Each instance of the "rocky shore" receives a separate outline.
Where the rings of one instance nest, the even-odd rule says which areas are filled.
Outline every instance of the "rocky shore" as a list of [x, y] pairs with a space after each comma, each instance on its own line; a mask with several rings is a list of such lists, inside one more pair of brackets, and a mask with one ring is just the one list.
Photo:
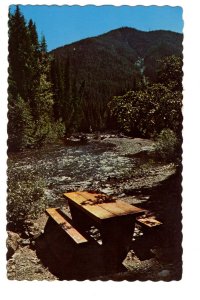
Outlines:
[[[84, 140], [84, 144], [79, 144], [59, 145], [35, 151], [30, 151], [21, 155], [10, 156], [9, 167], [18, 172], [35, 172], [46, 179], [45, 194], [50, 204], [58, 205], [69, 215], [68, 205], [64, 201], [62, 197], [63, 192], [74, 190], [93, 190], [116, 196], [131, 204], [146, 208], [155, 213], [157, 218], [165, 224], [159, 239], [156, 243], [147, 245], [147, 241], [138, 238], [144, 234], [138, 226], [135, 231], [136, 241], [135, 246], [129, 252], [123, 263], [126, 270], [120, 273], [104, 276], [98, 276], [90, 279], [111, 280], [167, 280], [179, 280], [181, 275], [181, 179], [176, 167], [173, 163], [164, 163], [156, 160], [152, 155], [155, 145], [154, 141], [107, 134], [95, 136], [91, 134]], [[50, 280], [61, 279], [50, 271], [48, 266], [44, 266], [37, 254], [36, 241], [43, 231], [48, 217], [43, 213], [36, 219], [27, 220], [25, 232], [13, 232], [9, 229], [7, 242], [8, 252], [7, 275], [10, 280]], [[148, 254], [141, 251], [146, 245], [148, 249]], [[166, 239], [162, 238], [164, 233]]]

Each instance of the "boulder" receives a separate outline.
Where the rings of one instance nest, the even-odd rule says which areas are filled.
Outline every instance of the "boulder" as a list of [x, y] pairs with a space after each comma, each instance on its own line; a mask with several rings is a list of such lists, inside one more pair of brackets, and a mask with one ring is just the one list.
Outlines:
[[158, 275], [163, 278], [168, 277], [170, 275], [170, 271], [168, 270], [163, 270], [159, 272]]
[[21, 238], [20, 238], [19, 234], [9, 231], [8, 230], [8, 235], [6, 243], [7, 248], [7, 252], [6, 257], [7, 255], [7, 260], [11, 258], [16, 251], [18, 249]]

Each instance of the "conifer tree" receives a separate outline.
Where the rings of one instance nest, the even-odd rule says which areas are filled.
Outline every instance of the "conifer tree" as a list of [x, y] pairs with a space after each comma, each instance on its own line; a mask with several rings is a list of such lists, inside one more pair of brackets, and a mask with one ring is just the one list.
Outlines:
[[28, 30], [31, 44], [33, 52], [36, 56], [38, 55], [39, 51], [39, 47], [38, 36], [36, 28], [36, 24], [34, 23], [32, 19], [30, 19], [28, 25]]
[[31, 110], [34, 117], [36, 113], [35, 110], [35, 92], [39, 83], [40, 69], [39, 70], [40, 64], [38, 63], [40, 63], [39, 59], [40, 57], [39, 44], [37, 32], [35, 23], [33, 23], [32, 19], [31, 19], [28, 24], [28, 31], [30, 47], [30, 50], [28, 58], [29, 71], [28, 92], [28, 97], [30, 104]]
[[54, 56], [51, 61], [51, 65], [50, 69], [51, 73], [51, 78], [52, 86], [54, 101], [53, 110], [55, 121], [59, 121], [58, 120], [62, 121], [63, 119], [63, 112], [62, 108], [64, 99], [64, 86], [63, 69], [61, 66], [60, 61], [58, 61]]
[[29, 103], [26, 102], [22, 99], [20, 95], [18, 95], [16, 100], [13, 105], [9, 105], [8, 116], [9, 120], [8, 125], [9, 145], [9, 149], [14, 150], [20, 150], [27, 147], [31, 146], [33, 143], [33, 121], [32, 116], [30, 110]]
[[68, 59], [66, 61], [64, 69], [64, 95], [62, 103], [63, 119], [65, 126], [65, 134], [67, 135], [70, 133], [73, 115], [72, 95], [72, 89], [70, 77], [70, 63], [69, 56]]
[[34, 101], [35, 107], [35, 120], [34, 118], [35, 124], [35, 138], [36, 142], [42, 144], [47, 139], [49, 135], [51, 135], [52, 130], [53, 116], [53, 100], [52, 85], [49, 79], [50, 75], [50, 59], [47, 53], [47, 47], [45, 38], [43, 35], [41, 42], [39, 46], [40, 51], [39, 54], [39, 65], [38, 80], [38, 84], [35, 93], [35, 97]]
[[31, 44], [29, 38], [28, 31], [25, 20], [23, 16], [20, 11], [19, 7], [17, 6], [14, 15], [9, 14], [9, 54], [8, 58], [9, 62], [9, 74], [8, 81], [9, 85], [8, 90], [8, 120], [9, 118], [8, 127], [8, 145], [10, 149], [20, 149], [27, 146], [31, 144], [31, 136], [33, 128], [33, 122], [30, 109], [29, 102], [29, 78], [30, 70], [28, 62], [29, 62], [30, 46]]
[[34, 24], [31, 19], [27, 25], [23, 16], [20, 11], [19, 6], [17, 6], [16, 10], [13, 14], [9, 14], [9, 76], [8, 80], [9, 84], [8, 93], [8, 115], [9, 119], [8, 128], [8, 144], [11, 149], [19, 149], [40, 144], [50, 137], [53, 131], [54, 121], [52, 117], [53, 98], [52, 89], [52, 85], [50, 81], [50, 58], [47, 52], [47, 44], [44, 36], [42, 36], [41, 43], [39, 43], [35, 22]]
[[27, 79], [29, 71], [29, 67], [27, 63], [30, 50], [30, 45], [29, 40], [28, 33], [24, 17], [21, 13], [18, 5], [14, 14], [12, 16], [10, 13], [9, 28], [9, 54], [8, 58], [10, 67], [10, 71], [12, 72], [12, 77], [15, 82], [16, 86], [15, 97], [19, 94], [23, 99], [27, 99], [28, 94], [27, 89]]

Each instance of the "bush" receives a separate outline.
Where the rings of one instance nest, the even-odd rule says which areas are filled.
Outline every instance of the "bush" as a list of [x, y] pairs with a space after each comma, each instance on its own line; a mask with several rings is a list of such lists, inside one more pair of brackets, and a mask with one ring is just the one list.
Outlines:
[[29, 104], [26, 102], [18, 95], [17, 99], [14, 102], [14, 98], [8, 102], [13, 102], [12, 103], [12, 105], [9, 103], [8, 108], [8, 120], [9, 118], [8, 127], [8, 144], [9, 150], [15, 151], [16, 150], [20, 150], [29, 146], [33, 143], [33, 138], [34, 126], [33, 119], [31, 113]]
[[9, 178], [8, 183], [7, 211], [7, 219], [8, 223], [12, 228], [14, 230], [23, 232], [23, 229], [25, 229], [25, 221], [29, 219], [35, 219], [40, 213], [44, 211], [47, 205], [47, 201], [44, 195], [44, 189], [45, 185], [43, 180], [33, 175], [29, 175], [24, 172], [18, 173], [20, 172], [14, 172], [16, 173], [9, 172], [8, 177]]
[[52, 142], [61, 139], [59, 138], [63, 138], [65, 134], [65, 126], [63, 122], [59, 121], [56, 122], [51, 125], [51, 129], [49, 133], [48, 139]]
[[174, 91], [162, 84], [151, 84], [141, 91], [131, 91], [122, 96], [116, 96], [110, 101], [109, 105], [111, 116], [115, 118], [120, 129], [121, 130], [134, 136], [139, 136], [147, 138], [153, 138], [161, 131], [166, 128], [169, 128], [177, 134], [181, 132], [182, 126], [182, 114], [181, 110], [182, 106], [182, 95], [180, 91]]
[[172, 161], [175, 162], [179, 160], [180, 159], [180, 155], [181, 143], [174, 132], [172, 130], [168, 129], [165, 129], [161, 131], [156, 140], [155, 149], [155, 153], [157, 157], [165, 161], [172, 162]]

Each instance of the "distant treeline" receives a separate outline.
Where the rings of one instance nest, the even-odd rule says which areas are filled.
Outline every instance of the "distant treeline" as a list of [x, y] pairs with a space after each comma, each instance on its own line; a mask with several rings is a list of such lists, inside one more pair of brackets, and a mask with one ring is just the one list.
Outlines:
[[[48, 53], [44, 35], [39, 41], [35, 23], [31, 19], [27, 24], [18, 6], [16, 6], [16, 11], [9, 15], [9, 53], [8, 124], [8, 146], [10, 150], [19, 150], [29, 147], [38, 147], [46, 143], [54, 141], [77, 131], [117, 129], [134, 136], [150, 137], [154, 138], [164, 129], [170, 129], [177, 135], [181, 135], [182, 117], [181, 113], [182, 101], [182, 65], [181, 46], [182, 36], [171, 32], [154, 32], [150, 35], [143, 33], [143, 41], [141, 37], [140, 32], [129, 28], [123, 28], [95, 38], [84, 40]], [[135, 39], [136, 43], [130, 43]]]

